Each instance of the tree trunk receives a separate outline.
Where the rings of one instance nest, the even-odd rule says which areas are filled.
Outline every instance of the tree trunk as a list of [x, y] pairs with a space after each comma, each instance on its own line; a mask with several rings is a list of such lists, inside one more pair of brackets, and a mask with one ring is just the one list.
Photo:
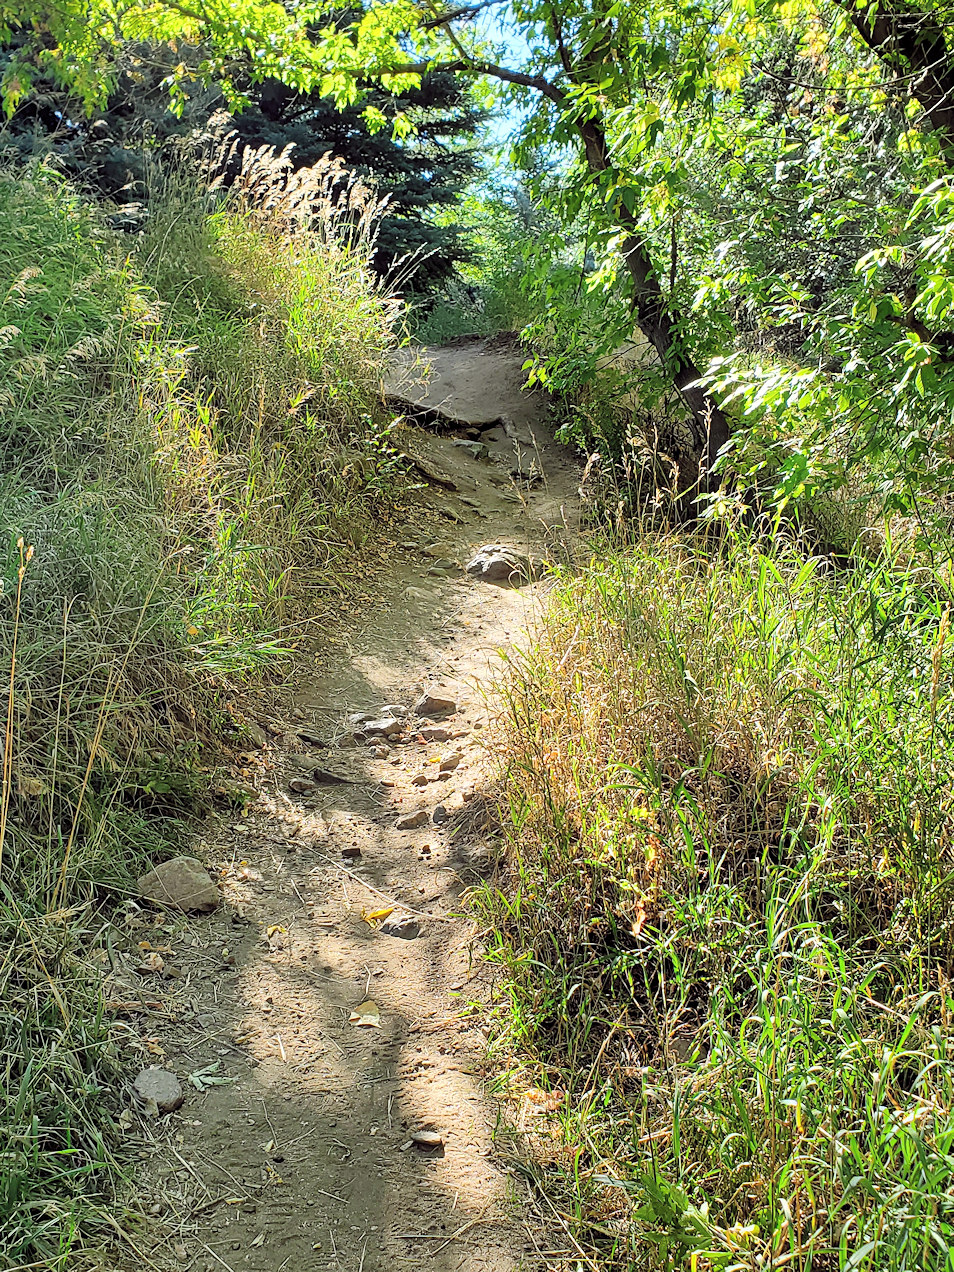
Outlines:
[[922, 107], [948, 158], [954, 157], [954, 59], [941, 23], [931, 11], [910, 6], [903, 0], [887, 0], [873, 12], [868, 8], [859, 8], [850, 0], [834, 0], [845, 11], [864, 42], [892, 72], [908, 79], [908, 92]]
[[[730, 437], [728, 418], [714, 400], [698, 383], [700, 371], [674, 331], [679, 324], [679, 316], [668, 303], [657, 278], [636, 217], [620, 204], [617, 211], [617, 218], [626, 236], [622, 248], [624, 259], [633, 284], [636, 321], [640, 331], [653, 346], [689, 412], [693, 436], [692, 486], [710, 490], [716, 484], [713, 468], [720, 451]], [[588, 167], [595, 176], [610, 168], [604, 130], [597, 121], [589, 119], [578, 122], [577, 127], [584, 143]]]

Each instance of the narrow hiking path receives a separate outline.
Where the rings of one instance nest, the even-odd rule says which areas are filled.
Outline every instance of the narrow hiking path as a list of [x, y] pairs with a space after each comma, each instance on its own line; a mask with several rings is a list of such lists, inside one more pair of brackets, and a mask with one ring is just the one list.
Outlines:
[[[546, 401], [521, 391], [521, 354], [501, 341], [430, 351], [428, 379], [410, 356], [395, 364], [388, 389], [419, 409], [418, 418], [455, 435], [405, 428], [400, 441], [426, 478], [393, 545], [389, 567], [355, 619], [330, 633], [325, 653], [283, 719], [261, 718], [260, 748], [246, 769], [256, 792], [245, 815], [214, 827], [194, 851], [222, 875], [225, 902], [210, 916], [131, 911], [129, 949], [115, 961], [110, 995], [156, 1000], [151, 1018], [132, 1017], [146, 1063], [174, 1072], [187, 1094], [181, 1109], [147, 1125], [135, 1200], [153, 1219], [136, 1240], [141, 1253], [154, 1267], [234, 1272], [375, 1272], [404, 1267], [446, 1272], [503, 1272], [560, 1266], [560, 1248], [548, 1254], [543, 1225], [503, 1163], [507, 1139], [480, 1076], [486, 1041], [480, 1003], [486, 995], [472, 924], [460, 914], [462, 893], [480, 877], [484, 860], [482, 787], [493, 770], [485, 691], [505, 649], [529, 623], [546, 585], [500, 586], [469, 577], [461, 568], [484, 543], [501, 543], [530, 554], [556, 550], [576, 534], [578, 465], [546, 432]], [[135, 973], [136, 951], [163, 959], [170, 980]], [[413, 709], [424, 694], [454, 705], [419, 717]], [[395, 908], [370, 923], [361, 914]]]

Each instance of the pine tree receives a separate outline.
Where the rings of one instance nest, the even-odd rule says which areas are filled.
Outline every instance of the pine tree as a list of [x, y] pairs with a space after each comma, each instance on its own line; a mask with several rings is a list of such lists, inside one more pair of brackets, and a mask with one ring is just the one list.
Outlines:
[[[298, 95], [275, 80], [241, 86], [251, 105], [223, 122], [224, 101], [218, 88], [194, 82], [188, 87], [180, 116], [170, 111], [166, 78], [175, 62], [200, 60], [198, 50], [127, 44], [118, 54], [118, 74], [105, 107], [89, 118], [76, 98], [47, 77], [40, 77], [6, 126], [7, 145], [25, 157], [53, 150], [64, 173], [110, 202], [129, 205], [147, 202], [150, 164], [178, 151], [177, 142], [202, 131], [214, 114], [217, 134], [234, 126], [245, 145], [294, 146], [291, 157], [296, 166], [306, 166], [330, 151], [390, 197], [390, 211], [382, 223], [374, 265], [380, 276], [398, 280], [403, 290], [420, 294], [435, 289], [466, 256], [466, 243], [460, 227], [436, 224], [432, 211], [453, 204], [478, 169], [475, 138], [484, 116], [474, 105], [465, 83], [447, 72], [425, 77], [419, 87], [397, 96], [375, 89], [369, 101], [390, 123], [400, 113], [412, 120], [415, 132], [399, 141], [389, 125], [373, 133], [363, 113], [369, 102], [341, 111], [317, 93]], [[13, 51], [0, 49], [0, 63]]]
[[[431, 215], [434, 209], [452, 205], [479, 169], [473, 141], [484, 115], [473, 106], [465, 84], [447, 72], [426, 76], [418, 88], [397, 96], [376, 90], [361, 105], [341, 110], [316, 94], [298, 96], [274, 80], [251, 90], [255, 105], [235, 118], [235, 125], [244, 142], [254, 145], [269, 144], [279, 149], [293, 142], [292, 160], [306, 166], [328, 151], [343, 158], [348, 166], [376, 183], [380, 191], [390, 196], [391, 210], [383, 222], [374, 266], [382, 276], [400, 270], [399, 261], [413, 253], [417, 264], [409, 286], [416, 291], [430, 291], [452, 273], [455, 262], [466, 258], [466, 247], [458, 227], [437, 225]], [[389, 126], [372, 134], [362, 113], [370, 103], [390, 120], [400, 111], [415, 123], [416, 135], [396, 141]]]

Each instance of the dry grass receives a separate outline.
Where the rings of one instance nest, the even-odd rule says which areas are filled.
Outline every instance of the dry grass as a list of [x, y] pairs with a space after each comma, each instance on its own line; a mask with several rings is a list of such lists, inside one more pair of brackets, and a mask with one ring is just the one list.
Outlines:
[[506, 1044], [562, 1097], [562, 1134], [573, 1152], [552, 1157], [548, 1184], [607, 1268], [829, 1268], [947, 1268], [947, 1216], [954, 1211], [954, 1068], [944, 1031], [954, 1009], [947, 979], [952, 958], [951, 667], [946, 599], [936, 582], [880, 566], [833, 576], [798, 550], [731, 537], [719, 547], [670, 535], [604, 554], [558, 588], [536, 646], [510, 665], [502, 727], [511, 831], [508, 875], [477, 900], [493, 926], [490, 953], [506, 967], [510, 993], [500, 1009]]
[[[395, 467], [378, 412], [378, 368], [391, 339], [394, 307], [370, 286], [365, 266], [378, 205], [331, 164], [294, 183], [284, 181], [282, 159], [260, 153], [248, 159], [238, 189], [225, 199], [180, 176], [154, 202], [149, 228], [134, 241], [109, 234], [75, 192], [50, 172], [0, 173], [0, 370], [2, 374], [0, 663], [4, 670], [5, 735], [0, 827], [0, 1266], [77, 1267], [117, 1168], [113, 1116], [121, 1091], [112, 1032], [101, 1016], [96, 954], [111, 901], [124, 894], [141, 866], [181, 846], [181, 824], [209, 784], [200, 754], [236, 686], [275, 667], [306, 628], [308, 593], [347, 586], [348, 557], [393, 488]], [[268, 201], [250, 204], [270, 180]]]

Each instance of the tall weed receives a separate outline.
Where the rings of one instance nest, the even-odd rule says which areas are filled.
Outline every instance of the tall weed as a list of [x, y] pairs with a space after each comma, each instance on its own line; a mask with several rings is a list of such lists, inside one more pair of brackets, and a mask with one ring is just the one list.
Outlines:
[[[220, 699], [244, 679], [274, 666], [307, 630], [309, 594], [347, 585], [347, 561], [393, 484], [394, 465], [377, 408], [378, 366], [389, 343], [394, 308], [370, 286], [365, 266], [378, 205], [332, 165], [292, 183], [280, 157], [258, 153], [228, 199], [184, 176], [168, 184], [145, 231], [136, 237], [114, 236], [66, 183], [45, 168], [0, 173], [0, 655], [5, 730], [0, 837], [0, 1266], [75, 1266], [117, 1166], [114, 1114], [123, 1086], [117, 1034], [104, 1015], [99, 995], [103, 903], [127, 890], [139, 869], [182, 843], [176, 821], [192, 809], [204, 783], [196, 758], [215, 730]], [[271, 199], [252, 198], [254, 181], [270, 183]]]
[[950, 597], [936, 576], [896, 570], [888, 558], [872, 568], [837, 574], [792, 546], [734, 535], [720, 543], [651, 536], [624, 550], [610, 548], [557, 587], [536, 645], [510, 662], [501, 727], [507, 751], [508, 873], [475, 897], [489, 924], [490, 954], [506, 968], [509, 993], [500, 1010], [505, 1039], [553, 1092], [554, 1117], [541, 1141], [550, 1186], [609, 1268], [950, 1268], [954, 1212], [954, 1052], [952, 1048], [952, 790]]

